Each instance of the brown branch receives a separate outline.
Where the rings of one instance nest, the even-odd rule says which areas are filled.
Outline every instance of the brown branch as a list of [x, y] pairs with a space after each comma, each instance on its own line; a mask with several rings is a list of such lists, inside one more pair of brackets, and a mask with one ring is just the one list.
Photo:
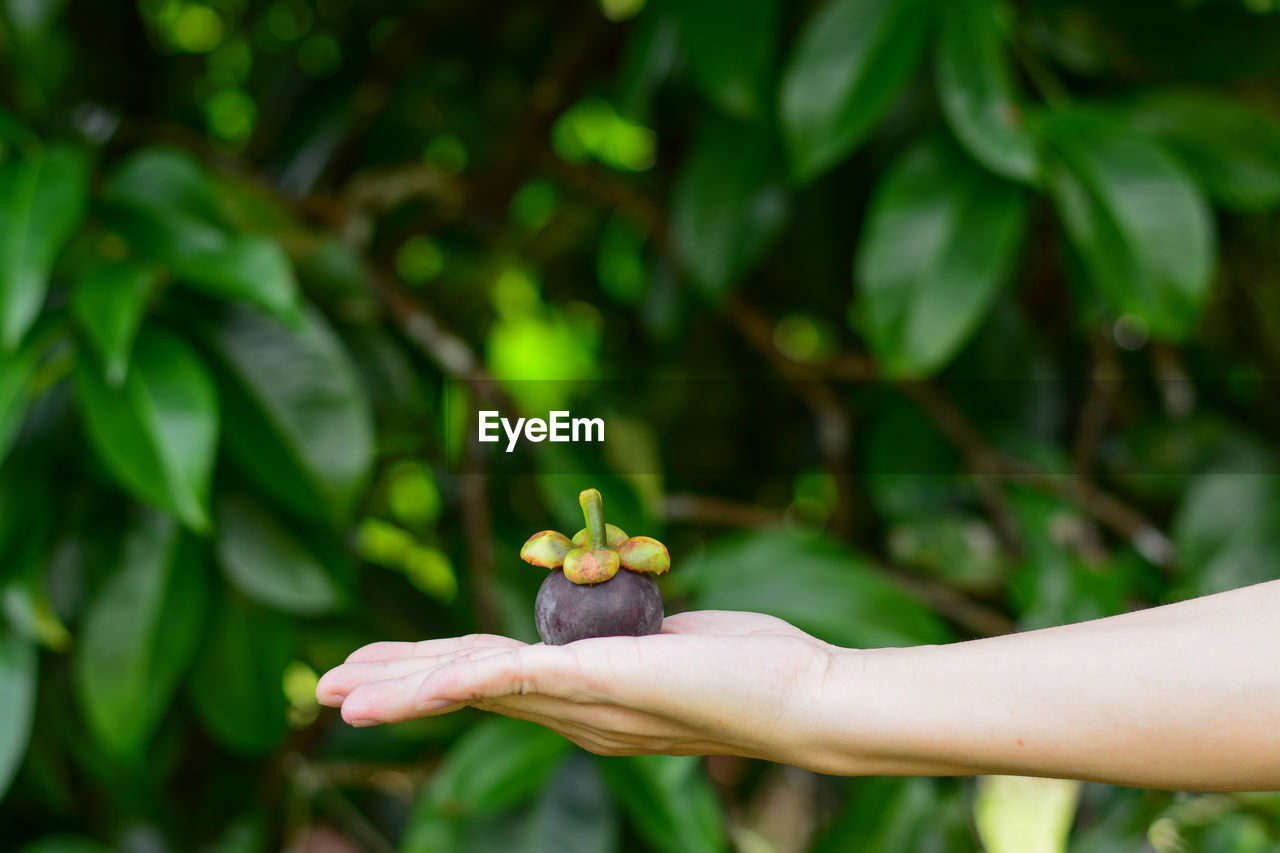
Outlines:
[[1066, 499], [1126, 540], [1145, 558], [1161, 568], [1168, 569], [1175, 563], [1176, 555], [1173, 545], [1167, 536], [1138, 511], [1117, 497], [1105, 491], [1088, 481], [1074, 475], [1046, 473], [1024, 461], [1000, 456], [1001, 476], [1008, 480]]
[[[1051, 474], [1029, 463], [998, 452], [989, 446], [963, 413], [948, 400], [930, 382], [903, 383], [904, 390], [911, 389], [911, 397], [933, 416], [945, 435], [985, 476], [978, 476], [979, 485], [989, 489], [1001, 479], [1030, 486], [1066, 499], [1125, 539], [1146, 558], [1155, 564], [1166, 568], [1173, 564], [1173, 548], [1167, 537], [1138, 511], [1120, 499], [1079, 476]], [[1006, 522], [1013, 525], [1011, 514]]]
[[783, 519], [778, 512], [748, 504], [713, 497], [690, 494], [671, 494], [666, 497], [662, 505], [663, 519], [668, 521], [712, 524], [753, 529], [765, 529], [781, 527]]
[[380, 270], [371, 270], [371, 278], [374, 293], [406, 337], [426, 355], [433, 360], [444, 373], [452, 378], [470, 383], [484, 382], [492, 387], [492, 381], [475, 354], [464, 340], [445, 328], [435, 316], [389, 274]]
[[344, 830], [365, 849], [377, 853], [393, 853], [394, 848], [377, 827], [343, 793], [319, 765], [311, 762], [301, 753], [295, 752], [286, 756], [283, 763], [292, 783], [309, 798], [318, 798], [325, 801], [331, 814], [343, 825]]
[[485, 473], [483, 452], [477, 440], [469, 437], [465, 446], [463, 472], [459, 479], [462, 508], [466, 533], [468, 563], [472, 584], [477, 625], [482, 632], [495, 633], [501, 630], [500, 612], [494, 570], [494, 558], [492, 540], [492, 522], [487, 499], [487, 480]]
[[1093, 346], [1093, 367], [1086, 396], [1082, 406], [1073, 444], [1073, 460], [1075, 473], [1082, 477], [1089, 477], [1093, 469], [1099, 445], [1111, 413], [1115, 385], [1120, 379], [1120, 367], [1113, 348], [1104, 334], [1097, 334]]
[[851, 535], [852, 496], [853, 490], [849, 472], [851, 467], [848, 451], [850, 443], [852, 417], [845, 406], [817, 372], [785, 356], [774, 346], [772, 324], [740, 296], [736, 295], [725, 302], [725, 312], [747, 342], [768, 359], [783, 376], [792, 381], [792, 388], [813, 413], [817, 426], [817, 439], [824, 466], [832, 477], [836, 487], [836, 503], [832, 513], [832, 531], [844, 539]]
[[902, 589], [922, 601], [957, 625], [979, 636], [995, 636], [1012, 632], [1016, 628], [1013, 620], [1004, 613], [974, 601], [958, 591], [941, 583], [894, 569], [881, 567], [880, 571]]
[[1021, 537], [1011, 509], [1001, 489], [999, 480], [1001, 469], [998, 457], [961, 411], [944, 396], [933, 383], [926, 380], [909, 380], [898, 383], [898, 388], [923, 411], [932, 418], [943, 434], [962, 454], [967, 468], [974, 478], [997, 534], [1008, 552], [1016, 554], [1021, 552]]
[[[1049, 474], [1026, 462], [998, 452], [989, 445], [965, 415], [928, 380], [906, 380], [897, 383], [902, 392], [931, 417], [943, 434], [964, 456], [967, 468], [974, 474], [997, 530], [1006, 542], [1018, 542], [1017, 526], [999, 486], [1001, 480], [1015, 482], [1057, 495], [1069, 501], [1122, 537], [1149, 561], [1163, 568], [1171, 567], [1176, 557], [1169, 538], [1138, 511], [1119, 498], [1080, 478]], [[791, 377], [808, 378], [815, 375], [814, 370], [790, 360], [773, 346], [771, 328], [766, 320], [752, 311], [739, 316], [739, 328], [756, 348], [763, 351]], [[815, 374], [857, 381], [866, 381], [876, 377], [875, 363], [860, 355], [846, 355], [820, 365]]]
[[[1011, 618], [999, 611], [970, 599], [960, 592], [940, 582], [877, 564], [877, 570], [909, 595], [922, 602], [954, 623], [976, 635], [991, 636], [1008, 633], [1015, 628]], [[771, 529], [784, 527], [784, 514], [760, 507], [706, 496], [687, 494], [669, 495], [664, 504], [664, 518], [669, 521], [705, 523], [752, 529]]]
[[[515, 407], [500, 390], [466, 342], [445, 328], [440, 321], [389, 274], [377, 269], [371, 271], [373, 290], [404, 335], [439, 366], [446, 375], [466, 383], [470, 402], [482, 401], [499, 404], [514, 412]], [[483, 631], [494, 632], [501, 628], [496, 583], [493, 570], [492, 523], [487, 498], [487, 483], [483, 453], [478, 441], [468, 436], [463, 453], [463, 465], [460, 480], [461, 505], [466, 531], [468, 568], [472, 586], [477, 626]]]

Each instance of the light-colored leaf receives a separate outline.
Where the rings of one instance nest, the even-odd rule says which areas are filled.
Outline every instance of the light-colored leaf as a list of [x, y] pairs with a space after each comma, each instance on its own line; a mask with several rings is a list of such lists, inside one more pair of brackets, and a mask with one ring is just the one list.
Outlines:
[[974, 805], [974, 821], [985, 849], [991, 853], [1064, 853], [1076, 810], [1081, 785], [1079, 781], [1015, 776], [987, 776], [979, 779], [977, 796]]

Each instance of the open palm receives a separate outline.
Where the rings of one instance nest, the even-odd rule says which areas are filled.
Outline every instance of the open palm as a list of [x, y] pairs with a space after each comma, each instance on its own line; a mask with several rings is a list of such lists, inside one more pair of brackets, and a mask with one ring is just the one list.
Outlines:
[[545, 725], [587, 749], [602, 754], [739, 754], [798, 762], [808, 739], [799, 709], [814, 704], [830, 664], [830, 646], [779, 619], [762, 614], [725, 611], [694, 611], [665, 618], [660, 635], [590, 639], [556, 647], [481, 634], [411, 643], [382, 642], [363, 647], [321, 679], [316, 692], [321, 703], [341, 708], [343, 717], [353, 725], [373, 725], [444, 713], [469, 706]]

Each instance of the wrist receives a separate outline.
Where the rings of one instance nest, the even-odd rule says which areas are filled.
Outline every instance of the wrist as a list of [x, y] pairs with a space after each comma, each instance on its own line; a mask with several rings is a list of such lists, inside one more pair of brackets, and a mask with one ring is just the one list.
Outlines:
[[922, 646], [907, 648], [856, 649], [829, 646], [829, 665], [809, 717], [798, 763], [814, 771], [835, 775], [963, 775], [980, 771], [957, 760], [945, 746], [948, 708], [956, 709], [946, 696], [939, 695], [940, 686], [921, 674], [928, 671], [927, 660], [940, 647]]

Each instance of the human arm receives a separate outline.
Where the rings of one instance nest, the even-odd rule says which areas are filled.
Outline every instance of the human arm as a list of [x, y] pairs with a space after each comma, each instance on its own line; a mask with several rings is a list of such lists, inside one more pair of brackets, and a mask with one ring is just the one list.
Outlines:
[[545, 724], [595, 752], [723, 753], [759, 757], [829, 773], [860, 775], [1007, 773], [1077, 778], [1146, 787], [1209, 790], [1280, 789], [1280, 581], [1090, 622], [946, 645], [864, 650], [831, 647], [770, 616], [707, 610], [668, 617], [661, 636], [588, 640], [558, 648], [487, 637], [368, 646], [322, 679], [317, 693], [325, 704], [341, 705], [347, 721], [387, 722], [453, 710], [468, 705]]

